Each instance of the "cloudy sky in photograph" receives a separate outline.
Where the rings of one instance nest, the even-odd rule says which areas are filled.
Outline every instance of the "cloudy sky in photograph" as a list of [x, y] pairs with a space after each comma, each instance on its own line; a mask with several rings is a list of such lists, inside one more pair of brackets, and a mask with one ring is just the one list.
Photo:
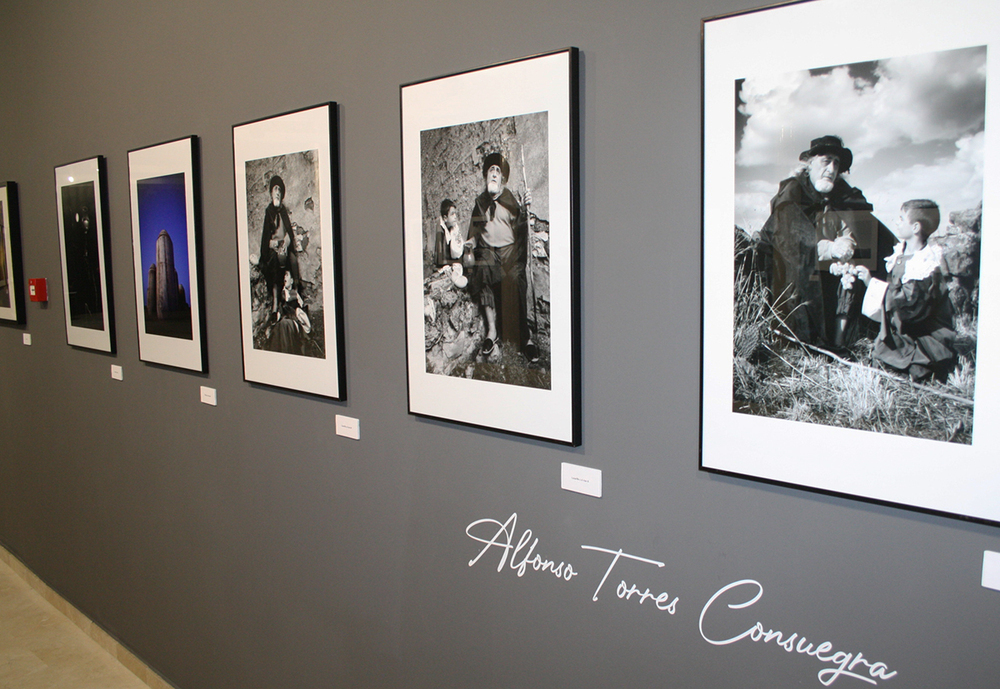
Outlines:
[[875, 215], [892, 229], [901, 202], [913, 198], [931, 198], [941, 205], [943, 222], [950, 212], [974, 207], [982, 201], [984, 122], [986, 74], [986, 48], [982, 46], [795, 72], [752, 77], [736, 82], [736, 173], [735, 224], [751, 232], [758, 230], [769, 215], [769, 204], [781, 180], [788, 177], [812, 139], [829, 134], [840, 136], [855, 158], [847, 182], [861, 189], [875, 208]]

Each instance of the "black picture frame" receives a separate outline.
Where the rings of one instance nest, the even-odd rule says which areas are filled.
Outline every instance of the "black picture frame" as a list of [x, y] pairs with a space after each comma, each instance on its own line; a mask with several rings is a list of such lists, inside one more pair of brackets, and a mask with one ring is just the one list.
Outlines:
[[128, 156], [132, 227], [133, 264], [135, 278], [138, 337], [140, 360], [201, 372], [206, 369], [206, 353], [204, 303], [202, 287], [199, 142], [197, 137], [191, 136], [129, 151]]
[[[239, 267], [244, 370], [244, 380], [342, 400], [346, 399], [346, 372], [341, 268], [338, 105], [332, 101], [232, 126], [236, 197], [237, 253]], [[277, 208], [270, 195], [277, 188], [282, 194]]]
[[[579, 50], [569, 48], [400, 86], [403, 181], [403, 227], [409, 411], [414, 414], [576, 446], [580, 444], [579, 219]], [[498, 180], [485, 179], [494, 166]]]
[[107, 215], [108, 200], [106, 161], [103, 155], [55, 167], [57, 217], [62, 269], [62, 289], [68, 345], [111, 353], [115, 352], [114, 308], [112, 283], [110, 230]]
[[[998, 138], [1000, 13], [993, 3], [975, 1], [961, 11], [927, 0], [903, 3], [892, 0], [864, 4], [865, 22], [858, 24], [855, 0], [798, 1], [703, 21], [703, 297], [700, 467], [705, 470], [948, 515], [1000, 523], [1000, 464], [995, 460], [1000, 434], [992, 420], [1000, 414], [1000, 365], [995, 354], [1000, 327], [1000, 287], [986, 268], [1000, 264], [1000, 244], [980, 230], [997, 210], [1000, 176], [990, 162], [999, 155]], [[929, 332], [930, 313], [935, 320], [935, 358], [920, 362], [930, 344], [915, 340]], [[923, 208], [925, 223], [915, 236], [908, 228], [909, 208]], [[884, 288], [924, 304], [905, 313], [897, 298], [880, 297]], [[818, 167], [833, 160], [837, 167], [825, 181]], [[839, 40], [815, 41], [816, 26]], [[893, 355], [912, 345], [913, 360]], [[955, 107], [946, 114], [936, 108], [942, 102]]]
[[0, 188], [0, 321], [21, 324], [26, 322], [24, 282], [19, 215], [18, 187], [14, 181], [7, 181]]

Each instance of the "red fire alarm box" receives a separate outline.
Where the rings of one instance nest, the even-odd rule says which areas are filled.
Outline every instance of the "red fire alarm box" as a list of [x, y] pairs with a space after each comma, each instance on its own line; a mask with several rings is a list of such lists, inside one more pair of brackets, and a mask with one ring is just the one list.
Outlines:
[[43, 278], [35, 278], [33, 279], [29, 279], [29, 296], [31, 302], [47, 302], [47, 279]]

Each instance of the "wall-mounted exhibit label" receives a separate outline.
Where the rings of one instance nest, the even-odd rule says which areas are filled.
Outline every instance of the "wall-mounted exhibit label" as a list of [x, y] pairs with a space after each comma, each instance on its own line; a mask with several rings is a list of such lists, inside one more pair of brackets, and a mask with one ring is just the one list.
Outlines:
[[200, 386], [200, 399], [201, 403], [212, 406], [217, 406], [217, 390], [214, 388], [206, 386]]
[[561, 465], [561, 488], [567, 490], [599, 498], [602, 497], [602, 471], [600, 470], [564, 462]]
[[988, 588], [1000, 591], [1000, 553], [992, 551], [984, 551], [982, 579], [982, 586]]
[[345, 437], [356, 440], [360, 440], [360, 424], [359, 419], [338, 414], [335, 418], [336, 426], [336, 434]]
[[[549, 574], [567, 582], [580, 577], [592, 602], [597, 602], [612, 589], [620, 602], [673, 616], [677, 614], [680, 598], [651, 579], [666, 566], [664, 562], [615, 548], [590, 545], [579, 546], [587, 553], [586, 560], [596, 565], [593, 575], [563, 560], [546, 557], [539, 548], [540, 538], [527, 528], [517, 537], [517, 513], [512, 513], [505, 521], [486, 518], [474, 520], [465, 529], [466, 535], [481, 546], [467, 564], [472, 567], [481, 562], [494, 563], [488, 555], [496, 557], [497, 573], [510, 568], [521, 578], [529, 571]], [[790, 654], [810, 656], [823, 666], [816, 674], [821, 685], [830, 686], [841, 677], [858, 680], [871, 685], [895, 677], [898, 673], [883, 662], [869, 659], [860, 651], [838, 651], [830, 641], [813, 642], [803, 632], [776, 630], [747, 611], [763, 598], [764, 588], [756, 579], [742, 579], [722, 586], [703, 604], [697, 622], [697, 628], [703, 640], [714, 646], [727, 646], [743, 641], [759, 643], [763, 652], [770, 646]]]

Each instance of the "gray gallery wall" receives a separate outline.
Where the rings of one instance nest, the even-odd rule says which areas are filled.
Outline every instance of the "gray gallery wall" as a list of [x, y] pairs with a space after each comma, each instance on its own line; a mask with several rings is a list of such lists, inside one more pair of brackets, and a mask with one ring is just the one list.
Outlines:
[[[699, 614], [712, 595], [731, 582], [753, 578], [764, 588], [760, 602], [732, 618], [733, 634], [756, 622], [879, 661], [899, 674], [878, 684], [899, 687], [994, 687], [1000, 667], [1000, 593], [980, 587], [983, 550], [1000, 550], [997, 527], [699, 472], [701, 94], [700, 19], [747, 8], [747, 0], [548, 1], [246, 2], [87, 2], [3, 2], [0, 8], [0, 177], [20, 183], [25, 275], [49, 278], [50, 303], [28, 305], [26, 327], [0, 327], [0, 543], [180, 689], [275, 687], [818, 687], [821, 662], [759, 641], [712, 646], [699, 633]], [[573, 45], [581, 49], [583, 445], [577, 449], [408, 416], [404, 349], [399, 84]], [[341, 403], [249, 384], [242, 377], [230, 125], [329, 100], [340, 102], [344, 282], [348, 400]], [[209, 372], [200, 376], [138, 361], [126, 151], [192, 133], [202, 138], [205, 278]], [[52, 167], [95, 155], [107, 156], [118, 352], [112, 356], [66, 346]], [[507, 520], [514, 512], [545, 558], [569, 562], [579, 574], [568, 582], [540, 572], [497, 571], [499, 548], [468, 566], [483, 545], [466, 536], [466, 526], [479, 519]], [[603, 469], [605, 497], [596, 499], [559, 490], [561, 461]], [[678, 598], [675, 615], [614, 595], [621, 580]], [[621, 561], [594, 602], [591, 598], [611, 558], [581, 545], [640, 555], [664, 566]], [[336, 413], [360, 418], [360, 442], [334, 435]], [[200, 385], [218, 388], [218, 407], [199, 404]], [[110, 379], [111, 363], [123, 366], [124, 381]], [[869, 686], [841, 676], [834, 686]]]

